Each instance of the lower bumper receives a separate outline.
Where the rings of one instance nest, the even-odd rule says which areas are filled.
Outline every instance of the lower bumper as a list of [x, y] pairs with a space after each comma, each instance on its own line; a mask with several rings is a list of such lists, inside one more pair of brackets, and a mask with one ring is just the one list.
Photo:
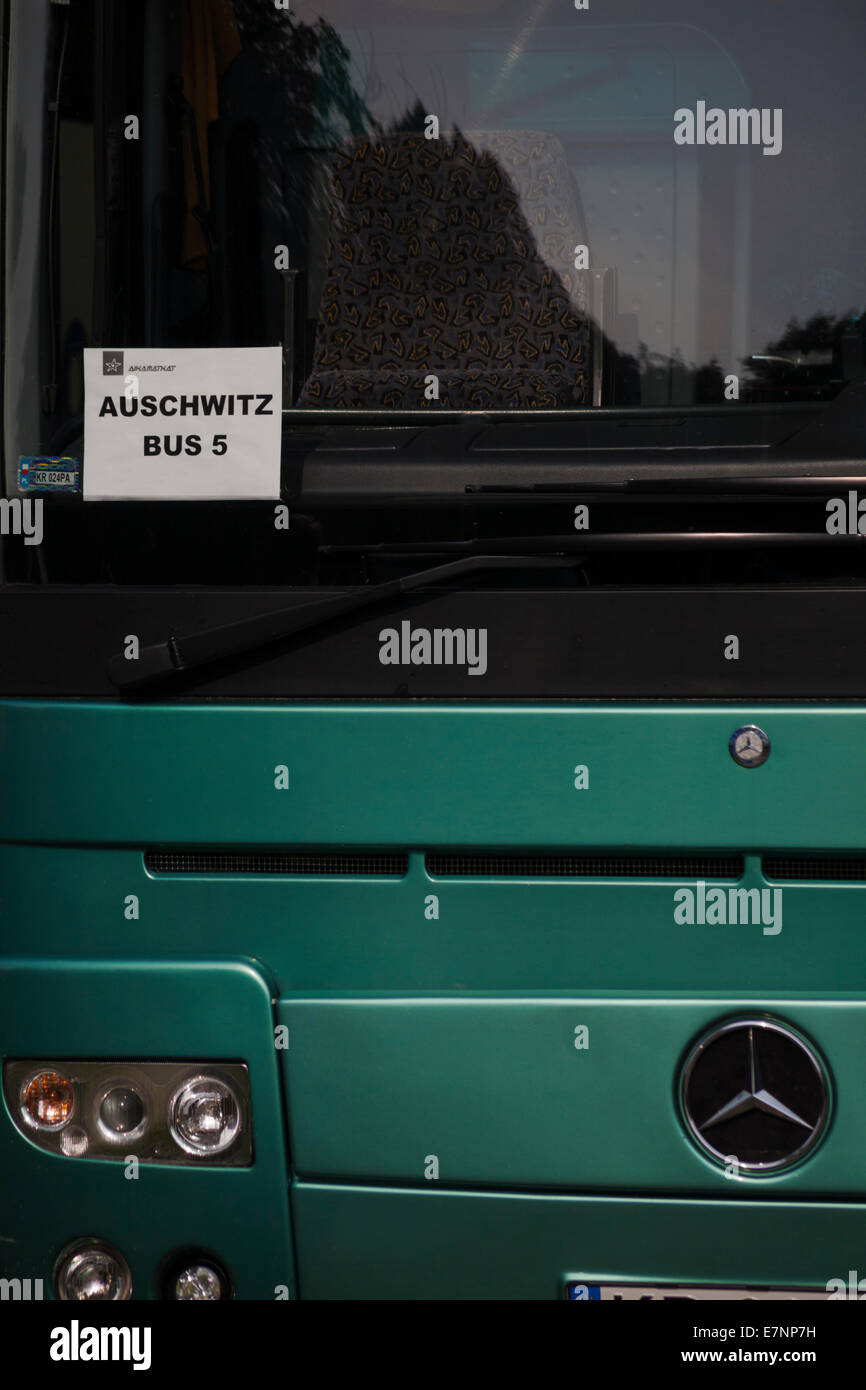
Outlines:
[[846, 1286], [866, 1247], [866, 1204], [715, 1201], [478, 1193], [298, 1183], [292, 1188], [292, 1207], [302, 1299], [543, 1300], [564, 1298], [566, 1281], [655, 1284], [663, 1282], [825, 1290], [830, 1280], [843, 1280]]

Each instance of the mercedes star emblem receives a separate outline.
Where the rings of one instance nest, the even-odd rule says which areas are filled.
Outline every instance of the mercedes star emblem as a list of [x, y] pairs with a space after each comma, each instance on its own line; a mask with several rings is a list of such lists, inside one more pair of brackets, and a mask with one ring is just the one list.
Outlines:
[[745, 768], [752, 768], [762, 765], [770, 755], [770, 742], [765, 732], [755, 725], [740, 726], [729, 738], [729, 752], [736, 763]]
[[713, 1028], [692, 1046], [680, 1076], [680, 1105], [689, 1134], [705, 1154], [725, 1166], [734, 1160], [743, 1172], [773, 1172], [799, 1162], [820, 1140], [829, 1118], [830, 1092], [828, 1073], [816, 1051], [792, 1027], [766, 1016], [730, 1020]]

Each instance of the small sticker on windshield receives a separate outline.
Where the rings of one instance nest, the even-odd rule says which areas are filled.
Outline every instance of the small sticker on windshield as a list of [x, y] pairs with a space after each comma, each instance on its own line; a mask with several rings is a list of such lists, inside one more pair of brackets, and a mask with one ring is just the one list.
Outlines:
[[18, 483], [20, 491], [77, 492], [81, 491], [81, 462], [75, 458], [58, 456], [46, 457], [20, 456]]

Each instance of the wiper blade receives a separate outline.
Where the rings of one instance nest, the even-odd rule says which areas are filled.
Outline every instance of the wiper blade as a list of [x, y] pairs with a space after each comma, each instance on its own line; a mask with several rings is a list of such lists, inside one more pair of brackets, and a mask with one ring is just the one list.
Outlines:
[[411, 542], [351, 543], [320, 546], [321, 555], [342, 555], [357, 554], [392, 557], [415, 554], [462, 554], [470, 556], [482, 548], [488, 557], [558, 552], [577, 560], [584, 560], [593, 552], [603, 553], [617, 551], [725, 550], [825, 548], [831, 546], [864, 544], [864, 535], [830, 534], [826, 530], [811, 532], [785, 531], [695, 531], [598, 532], [526, 535], [511, 537], [488, 537], [464, 540], [427, 540]]
[[795, 496], [826, 496], [828, 491], [862, 487], [866, 477], [861, 463], [857, 472], [796, 474], [779, 472], [781, 465], [776, 462], [774, 473], [733, 474], [705, 472], [691, 475], [682, 464], [678, 473], [670, 475], [603, 479], [594, 478], [589, 482], [505, 484], [471, 484], [466, 486], [466, 494], [513, 494], [524, 493], [606, 498], [610, 494], [654, 500], [656, 493], [667, 503], [674, 494], [690, 499], [695, 494], [729, 499], [739, 497], [776, 499], [779, 494]]
[[168, 637], [164, 641], [142, 648], [136, 661], [118, 653], [109, 660], [107, 676], [118, 689], [128, 690], [179, 676], [207, 665], [279, 642], [302, 632], [308, 632], [355, 611], [366, 609], [417, 589], [489, 570], [574, 566], [574, 558], [548, 555], [473, 555], [345, 594], [206, 629], [197, 633]]

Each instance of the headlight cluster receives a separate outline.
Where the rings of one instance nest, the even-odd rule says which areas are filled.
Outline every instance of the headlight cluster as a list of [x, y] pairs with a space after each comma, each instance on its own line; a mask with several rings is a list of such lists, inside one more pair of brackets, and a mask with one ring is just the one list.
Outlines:
[[248, 1068], [240, 1063], [53, 1061], [18, 1060], [4, 1064], [4, 1089], [8, 1108], [19, 1129], [40, 1147], [63, 1156], [123, 1160], [133, 1155], [142, 1162], [187, 1163], [245, 1166], [252, 1162], [252, 1135]]

